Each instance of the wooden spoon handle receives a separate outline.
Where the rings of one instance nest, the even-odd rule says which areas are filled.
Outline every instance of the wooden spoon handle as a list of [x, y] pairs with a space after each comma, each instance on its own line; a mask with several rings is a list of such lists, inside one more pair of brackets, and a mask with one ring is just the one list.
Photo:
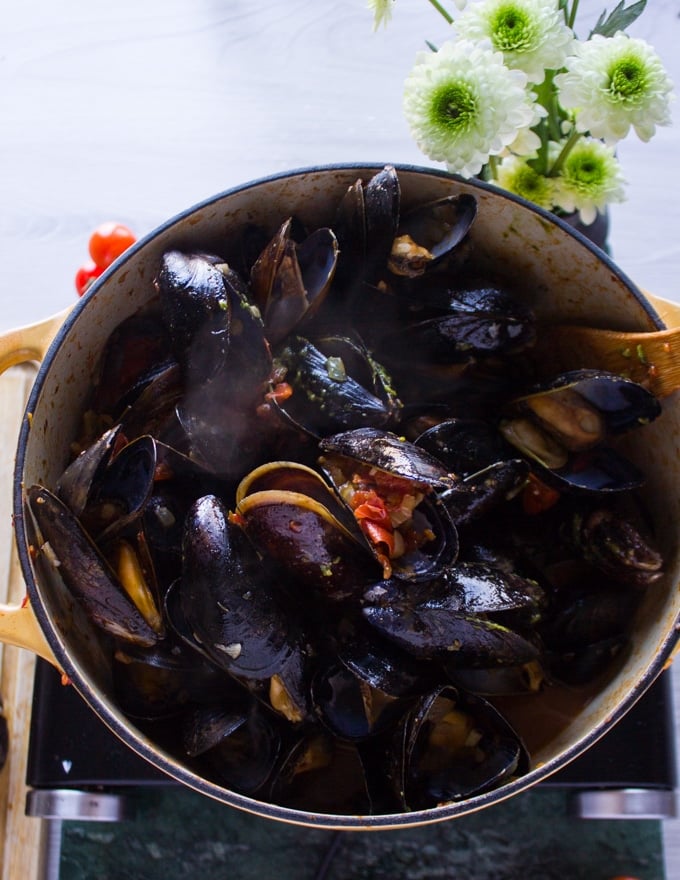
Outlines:
[[551, 363], [560, 370], [576, 365], [606, 370], [626, 376], [644, 385], [660, 397], [665, 397], [680, 388], [680, 328], [651, 332], [625, 332], [575, 326], [556, 325], [540, 331], [540, 361], [544, 364]]
[[570, 325], [554, 325], [540, 329], [536, 352], [537, 359], [543, 368], [558, 371], [579, 367], [603, 369], [621, 374], [643, 384], [660, 397], [668, 396], [680, 388], [680, 305], [649, 295], [649, 300], [669, 329], [661, 331], [647, 331], [625, 332]]

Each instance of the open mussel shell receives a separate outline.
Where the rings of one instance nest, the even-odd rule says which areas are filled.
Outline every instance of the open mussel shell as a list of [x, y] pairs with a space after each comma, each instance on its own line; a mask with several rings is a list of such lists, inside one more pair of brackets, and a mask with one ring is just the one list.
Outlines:
[[402, 722], [394, 738], [389, 766], [389, 773], [393, 788], [405, 810], [425, 809], [475, 796], [495, 787], [528, 770], [528, 756], [525, 747], [517, 734], [503, 717], [483, 698], [463, 692], [452, 686], [443, 686], [421, 699]]
[[303, 732], [292, 742], [272, 776], [268, 796], [271, 802], [293, 809], [312, 810], [318, 813], [368, 815], [374, 812], [374, 806], [369, 790], [365, 763], [357, 744], [340, 740], [318, 729]]
[[394, 167], [386, 166], [364, 182], [360, 177], [348, 188], [338, 204], [332, 226], [337, 236], [340, 251], [336, 276], [343, 298], [357, 285], [367, 282], [372, 284], [377, 282], [384, 272], [399, 222], [401, 193], [399, 179]]
[[338, 258], [338, 243], [332, 229], [322, 228], [314, 231], [298, 244], [293, 237], [293, 218], [285, 221], [254, 264], [250, 274], [250, 283], [252, 299], [262, 315], [266, 336], [271, 345], [275, 345], [287, 336], [301, 321], [310, 319], [321, 305], [330, 288]]
[[541, 477], [550, 483], [567, 491], [598, 492], [621, 492], [637, 488], [645, 482], [642, 472], [607, 443], [611, 437], [652, 422], [661, 414], [661, 406], [657, 398], [642, 386], [622, 376], [595, 370], [580, 370], [562, 374], [547, 385], [508, 404], [501, 418], [500, 429], [506, 440], [529, 458]]
[[355, 631], [350, 638], [344, 639], [334, 659], [319, 666], [312, 682], [312, 702], [322, 722], [335, 736], [347, 741], [359, 741], [378, 735], [395, 723], [415, 697], [428, 691], [432, 686], [436, 675], [432, 668], [399, 651], [395, 647], [371, 634], [361, 634]]
[[154, 488], [157, 460], [156, 442], [151, 436], [145, 435], [125, 445], [110, 461], [93, 482], [88, 503], [80, 515], [81, 521], [97, 541], [106, 541], [123, 532], [134, 521], [140, 518], [148, 502]]
[[161, 633], [152, 628], [138, 609], [126, 595], [118, 578], [78, 520], [58, 498], [42, 486], [34, 485], [27, 490], [27, 503], [36, 523], [41, 543], [39, 549], [58, 569], [69, 590], [79, 599], [88, 617], [99, 627], [117, 638], [144, 646], [152, 646], [160, 640]]
[[122, 709], [128, 717], [140, 720], [154, 720], [176, 716], [183, 712], [187, 705], [212, 702], [230, 695], [235, 700], [238, 686], [218, 667], [202, 658], [200, 654], [182, 646], [175, 641], [167, 640], [151, 648], [144, 649], [128, 645], [119, 645], [114, 653], [113, 670], [115, 692]]
[[221, 784], [244, 794], [255, 794], [267, 783], [279, 757], [281, 748], [281, 736], [279, 728], [275, 721], [259, 703], [251, 700], [244, 703], [236, 703], [199, 706], [188, 712], [182, 723], [183, 742], [186, 754], [195, 759], [206, 773]]
[[509, 459], [496, 462], [480, 471], [466, 477], [455, 486], [440, 493], [439, 498], [447, 510], [458, 529], [480, 518], [516, 497], [526, 485], [530, 474], [530, 467], [524, 459]]
[[[456, 481], [443, 465], [424, 450], [390, 432], [369, 428], [360, 428], [323, 438], [318, 445], [322, 453], [320, 465], [339, 495], [353, 512], [371, 550], [383, 566], [383, 577], [395, 575], [406, 580], [416, 581], [434, 577], [456, 558], [459, 546], [456, 528], [447, 510], [432, 490], [450, 486]], [[376, 504], [381, 508], [377, 519], [372, 509]], [[396, 538], [402, 538], [403, 550], [398, 549]], [[366, 492], [374, 500], [365, 499]]]
[[370, 466], [386, 473], [409, 480], [419, 485], [445, 489], [452, 484], [452, 477], [442, 463], [424, 450], [417, 447], [394, 434], [383, 430], [367, 427], [336, 434], [322, 439], [319, 444], [320, 450], [327, 456], [332, 454]]
[[68, 506], [75, 516], [80, 517], [87, 506], [93, 490], [98, 484], [98, 479], [103, 470], [107, 467], [116, 448], [120, 431], [120, 425], [116, 425], [103, 433], [101, 437], [85, 449], [70, 463], [57, 482], [56, 493], [61, 500]]
[[318, 670], [312, 682], [312, 699], [316, 710], [322, 722], [334, 735], [345, 741], [360, 741], [381, 731], [391, 724], [399, 711], [398, 699], [389, 697], [358, 676], [340, 661]]
[[392, 248], [388, 265], [392, 273], [409, 277], [417, 277], [433, 269], [450, 256], [466, 237], [477, 215], [477, 200], [473, 195], [465, 193], [455, 196], [451, 196], [419, 206], [403, 215]]

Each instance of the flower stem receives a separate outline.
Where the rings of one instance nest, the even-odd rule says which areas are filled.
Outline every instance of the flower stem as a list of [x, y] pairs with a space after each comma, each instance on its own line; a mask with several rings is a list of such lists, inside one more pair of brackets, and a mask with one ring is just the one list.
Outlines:
[[489, 156], [486, 168], [485, 180], [489, 180], [492, 181], [497, 180], [498, 174], [497, 175], [498, 164], [498, 160], [496, 156]]
[[552, 167], [549, 171], [548, 176], [553, 177], [557, 176], [561, 170], [569, 154], [574, 146], [583, 134], [574, 128], [566, 142]]
[[448, 24], [452, 24], [454, 20], [447, 10], [436, 0], [428, 0], [433, 7], [444, 17]]
[[575, 25], [579, 3], [579, 0], [573, 0], [571, 11], [569, 17], [567, 21], [568, 26], [573, 30]]

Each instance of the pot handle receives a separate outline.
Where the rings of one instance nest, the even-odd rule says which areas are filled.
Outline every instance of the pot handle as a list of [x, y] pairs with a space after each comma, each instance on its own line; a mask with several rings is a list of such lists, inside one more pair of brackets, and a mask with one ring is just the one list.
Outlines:
[[668, 329], [680, 328], [680, 304], [657, 297], [645, 292], [645, 296], [658, 313]]
[[[11, 367], [23, 363], [42, 360], [56, 334], [71, 310], [71, 307], [43, 321], [16, 329], [0, 335], [0, 374]], [[27, 596], [20, 605], [14, 606], [0, 603], [0, 642], [27, 649], [50, 662], [61, 671], [60, 666], [40, 627]]]
[[0, 373], [4, 372], [12, 366], [33, 361], [42, 361], [53, 339], [72, 309], [68, 308], [42, 321], [12, 330], [0, 336]]

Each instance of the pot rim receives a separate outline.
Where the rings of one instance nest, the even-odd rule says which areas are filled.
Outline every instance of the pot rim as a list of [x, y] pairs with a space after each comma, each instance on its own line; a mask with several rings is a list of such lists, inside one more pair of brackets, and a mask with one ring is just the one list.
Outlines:
[[[27, 404], [19, 435], [14, 473], [14, 524], [17, 549], [34, 614], [65, 674], [91, 708], [114, 734], [145, 759], [177, 781], [215, 800], [254, 814], [292, 824], [318, 828], [352, 830], [412, 827], [441, 821], [497, 803], [531, 787], [564, 767], [594, 744], [634, 705], [665, 667], [680, 633], [680, 615], [668, 633], [641, 678], [605, 719], [569, 748], [518, 778], [484, 794], [424, 810], [405, 813], [369, 815], [340, 815], [310, 812], [279, 806], [238, 794], [200, 777], [163, 751], [143, 734], [102, 696], [80, 671], [39, 597], [33, 573], [24, 516], [24, 471], [27, 440], [31, 428], [29, 414], [33, 412], [56, 353], [78, 319], [113, 272], [117, 272], [140, 251], [161, 234], [191, 215], [227, 197], [276, 181], [311, 174], [354, 171], [371, 174], [385, 167], [385, 162], [353, 162], [325, 164], [279, 172], [234, 186], [198, 202], [165, 221], [137, 241], [95, 281], [85, 295], [78, 300], [54, 338], [38, 370]], [[639, 289], [608, 255], [572, 226], [557, 216], [524, 199], [485, 181], [469, 180], [442, 170], [394, 162], [396, 171], [444, 179], [481, 189], [522, 206], [565, 231], [598, 257], [638, 302], [656, 327], [662, 330], [665, 325], [656, 311]]]

